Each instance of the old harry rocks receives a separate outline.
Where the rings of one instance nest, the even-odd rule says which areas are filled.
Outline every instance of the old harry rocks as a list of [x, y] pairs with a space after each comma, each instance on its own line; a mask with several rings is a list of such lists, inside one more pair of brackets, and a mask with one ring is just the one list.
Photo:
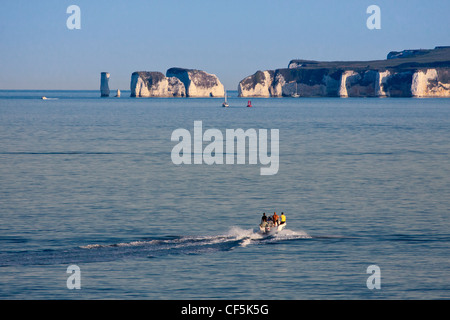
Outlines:
[[133, 72], [130, 85], [131, 93], [132, 97], [224, 97], [224, 87], [216, 75], [200, 70], [179, 68], [169, 68], [165, 75], [160, 72], [149, 72], [147, 71]]

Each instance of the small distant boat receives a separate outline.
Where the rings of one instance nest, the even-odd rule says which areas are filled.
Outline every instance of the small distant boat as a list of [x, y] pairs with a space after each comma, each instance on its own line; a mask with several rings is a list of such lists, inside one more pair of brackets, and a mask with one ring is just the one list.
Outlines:
[[42, 96], [41, 98], [42, 100], [46, 100], [49, 99], [45, 96]]
[[222, 105], [222, 107], [229, 107], [229, 105], [227, 101], [227, 94], [225, 90], [224, 99], [225, 99]]
[[118, 89], [116, 94], [115, 97], [120, 97], [121, 93], [119, 89]]

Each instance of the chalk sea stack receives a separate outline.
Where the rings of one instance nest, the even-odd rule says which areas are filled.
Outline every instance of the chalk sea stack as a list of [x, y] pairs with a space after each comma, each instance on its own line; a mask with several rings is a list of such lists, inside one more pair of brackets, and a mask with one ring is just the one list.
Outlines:
[[224, 87], [216, 75], [207, 73], [207, 72], [200, 70], [180, 68], [171, 68], [167, 70], [166, 75], [168, 77], [175, 77], [179, 79], [184, 85], [186, 89], [186, 97], [224, 97]]
[[107, 72], [102, 72], [101, 75], [101, 83], [100, 85], [101, 97], [109, 97], [110, 94], [109, 83], [110, 74]]
[[224, 97], [224, 88], [217, 76], [205, 72], [200, 70], [177, 68], [169, 68], [165, 75], [157, 71], [143, 71], [133, 72], [130, 85], [131, 93], [131, 97]]
[[161, 72], [156, 72], [141, 71], [132, 73], [130, 86], [131, 92], [131, 97], [185, 97], [185, 86], [178, 78], [174, 77], [168, 77], [164, 76]]
[[238, 96], [243, 97], [287, 97], [297, 95], [301, 97], [450, 97], [450, 47], [437, 47], [433, 49], [406, 50], [398, 52], [390, 52], [385, 60], [363, 61], [343, 61], [325, 62], [306, 60], [291, 60], [286, 68], [272, 70], [260, 71], [243, 79], [238, 86]]

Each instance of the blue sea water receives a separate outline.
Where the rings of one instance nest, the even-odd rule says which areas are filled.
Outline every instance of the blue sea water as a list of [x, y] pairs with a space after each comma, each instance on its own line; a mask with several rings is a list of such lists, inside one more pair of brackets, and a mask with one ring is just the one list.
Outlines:
[[[232, 94], [229, 108], [221, 108], [222, 99], [209, 98], [129, 98], [129, 92], [122, 92], [122, 98], [99, 98], [99, 91], [0, 91], [0, 299], [208, 299], [450, 299], [449, 258], [450, 232], [450, 99], [350, 99], [324, 98], [306, 99], [282, 98], [252, 99], [253, 108], [246, 108], [247, 100]], [[280, 129], [279, 172], [274, 176], [261, 176], [259, 164], [223, 165], [173, 165], [171, 158], [172, 147], [171, 134], [177, 127], [192, 131], [195, 120], [201, 120], [205, 129]], [[287, 228], [276, 235], [264, 237], [255, 232], [262, 214], [275, 212], [287, 214]], [[76, 264], [81, 272], [81, 290], [67, 289], [67, 267]], [[372, 265], [379, 266], [381, 289], [369, 289], [367, 268]]]

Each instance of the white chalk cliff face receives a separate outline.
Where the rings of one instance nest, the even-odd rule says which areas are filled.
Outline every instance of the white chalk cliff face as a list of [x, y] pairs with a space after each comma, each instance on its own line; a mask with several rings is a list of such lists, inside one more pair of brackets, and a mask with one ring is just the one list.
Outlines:
[[166, 77], [160, 72], [134, 72], [131, 77], [130, 89], [131, 91], [131, 97], [185, 97], [185, 88], [183, 83], [179, 79], [172, 77]]
[[[308, 72], [294, 74], [287, 73], [287, 69], [271, 70], [257, 73], [244, 79], [239, 83], [238, 90], [240, 97], [281, 97], [291, 96], [295, 93], [302, 97], [430, 97], [450, 97], [450, 71], [446, 68], [430, 68], [421, 70], [367, 70], [363, 69], [357, 70], [343, 70], [323, 74], [324, 70], [308, 70]], [[336, 80], [337, 74], [341, 76]]]
[[298, 69], [299, 70], [281, 69], [274, 70], [260, 71], [242, 80], [239, 84], [238, 89], [238, 93], [240, 97], [283, 97], [297, 95], [301, 97], [305, 97], [336, 96], [339, 88], [340, 82], [339, 83], [340, 74], [335, 74], [334, 69], [329, 72], [323, 69], [315, 71]]
[[217, 76], [206, 72], [201, 70], [178, 68], [171, 68], [167, 70], [166, 75], [168, 77], [174, 77], [179, 79], [183, 83], [186, 90], [186, 97], [224, 97], [225, 92], [224, 87]]
[[361, 78], [358, 73], [352, 70], [350, 70], [343, 72], [340, 83], [339, 96], [342, 97], [347, 97], [349, 96], [348, 91], [352, 84], [353, 83], [357, 81]]
[[375, 95], [379, 97], [386, 97], [388, 96], [385, 90], [385, 89], [387, 86], [387, 81], [391, 73], [391, 72], [387, 70], [383, 72], [378, 72], [375, 84]]
[[100, 86], [101, 96], [104, 97], [109, 97], [110, 94], [109, 83], [110, 74], [107, 72], [102, 72], [101, 75], [101, 82]]
[[273, 97], [282, 97], [283, 95], [283, 88], [288, 85], [289, 87], [289, 81], [286, 80], [283, 74], [275, 72], [274, 71], [273, 83], [271, 87], [269, 87], [269, 91]]
[[[450, 83], [445, 83], [441, 82], [439, 77], [440, 73], [445, 73], [445, 71], [434, 69], [427, 69], [425, 70], [420, 70], [414, 73], [412, 78], [411, 93], [413, 97], [450, 97]], [[447, 70], [447, 77], [449, 72]]]
[[450, 45], [433, 49], [405, 50], [401, 52], [390, 52], [387, 60], [361, 61], [336, 61], [324, 62], [309, 60], [291, 60], [287, 68], [259, 71], [252, 75], [245, 78], [239, 83], [238, 90], [240, 97], [284, 97], [289, 96], [312, 97], [444, 97], [450, 97]]
[[247, 77], [240, 82], [238, 88], [238, 93], [240, 97], [270, 97], [272, 89], [271, 87], [273, 82], [273, 71], [259, 71], [252, 75]]

